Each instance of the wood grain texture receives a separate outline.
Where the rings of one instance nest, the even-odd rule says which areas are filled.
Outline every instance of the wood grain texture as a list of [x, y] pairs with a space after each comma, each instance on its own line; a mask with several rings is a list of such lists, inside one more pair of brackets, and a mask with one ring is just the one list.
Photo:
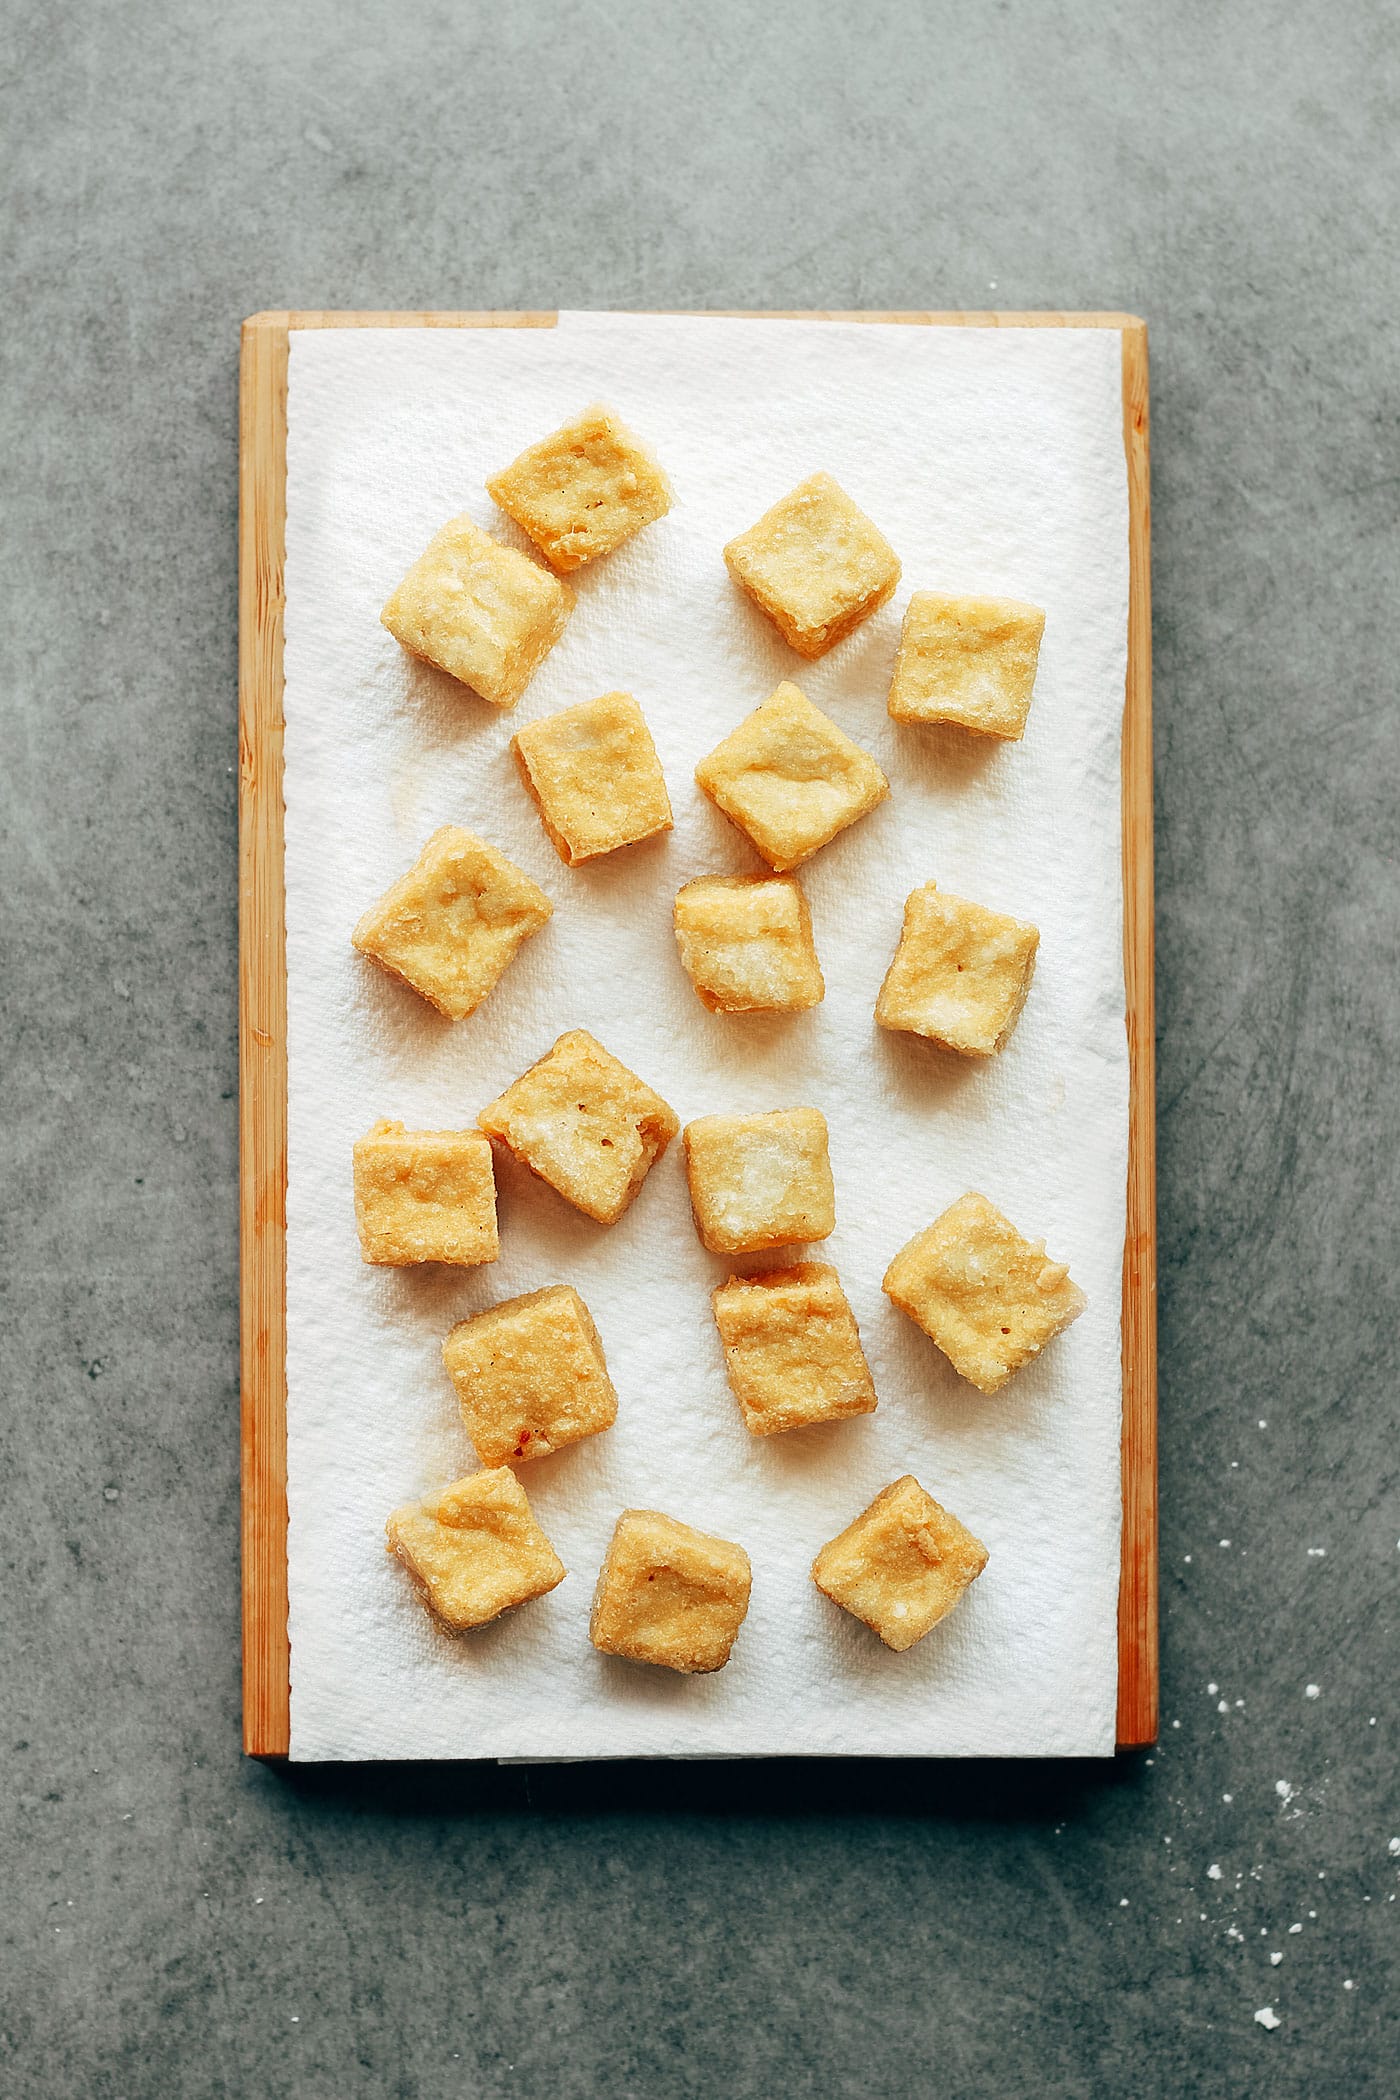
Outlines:
[[287, 329], [253, 324], [244, 329], [240, 369], [239, 642], [239, 931], [242, 1596], [244, 1749], [254, 1755], [286, 1756], [289, 1745], [290, 1708], [287, 1606], [285, 1215], [287, 1154], [286, 977], [283, 864], [283, 606]]
[[[275, 310], [251, 316], [243, 328], [240, 429], [240, 1141], [241, 1154], [244, 1747], [250, 1754], [278, 1758], [288, 1753], [290, 1719], [286, 1533], [285, 1230], [286, 1156], [286, 987], [282, 813], [282, 625], [288, 335], [291, 329], [386, 327], [550, 327], [554, 312], [483, 313]], [[1129, 498], [1130, 607], [1123, 740], [1124, 959], [1130, 1071], [1130, 1146], [1123, 1286], [1123, 1525], [1118, 1627], [1119, 1663], [1117, 1738], [1121, 1749], [1155, 1741], [1158, 1709], [1157, 1597], [1155, 1107], [1147, 332], [1139, 318], [1122, 312], [750, 312], [737, 318], [816, 319], [926, 326], [1111, 328], [1122, 334], [1124, 432]]]
[[1150, 520], [1147, 330], [1139, 321], [1122, 333], [1124, 426], [1129, 498], [1129, 628], [1122, 759], [1125, 990], [1130, 1067], [1130, 1126], [1122, 1324], [1123, 1380], [1122, 1531], [1118, 1633], [1119, 1667], [1117, 1738], [1121, 1749], [1154, 1743], [1158, 1727], [1158, 1584], [1153, 789], [1151, 682]]

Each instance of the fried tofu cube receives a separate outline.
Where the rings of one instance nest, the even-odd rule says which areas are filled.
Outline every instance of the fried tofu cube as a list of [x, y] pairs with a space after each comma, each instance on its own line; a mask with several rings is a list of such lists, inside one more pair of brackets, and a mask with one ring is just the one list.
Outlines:
[[826, 1120], [816, 1109], [798, 1108], [755, 1113], [705, 1116], [685, 1126], [684, 1141], [691, 1199], [697, 1230], [706, 1249], [717, 1254], [751, 1252], [829, 1237], [836, 1224]]
[[423, 1502], [393, 1510], [386, 1524], [387, 1551], [406, 1567], [425, 1606], [447, 1631], [457, 1634], [492, 1621], [506, 1611], [552, 1590], [565, 1578], [565, 1568], [533, 1516], [524, 1490], [510, 1469], [501, 1466], [461, 1478]]
[[505, 1301], [454, 1326], [443, 1345], [443, 1358], [455, 1386], [466, 1429], [484, 1466], [536, 1459], [611, 1426], [616, 1419], [617, 1399], [597, 1330], [581, 1295], [570, 1286], [551, 1286]]
[[430, 1262], [468, 1267], [496, 1260], [499, 1252], [493, 1163], [489, 1141], [477, 1130], [410, 1131], [400, 1122], [380, 1119], [353, 1147], [354, 1200], [363, 1261], [376, 1265], [404, 1266]]
[[553, 1047], [478, 1116], [481, 1128], [507, 1146], [535, 1174], [581, 1211], [603, 1224], [613, 1224], [633, 1202], [649, 1170], [679, 1129], [678, 1119], [665, 1101], [585, 1030], [571, 1030], [560, 1037]]
[[556, 571], [566, 574], [618, 547], [646, 525], [664, 516], [671, 507], [671, 489], [660, 466], [636, 436], [606, 408], [596, 405], [528, 449], [486, 484], [489, 494], [533, 540]]
[[415, 864], [360, 918], [352, 933], [353, 946], [406, 983], [449, 1019], [469, 1016], [493, 988], [526, 939], [552, 917], [552, 903], [540, 887], [501, 852], [462, 828], [446, 825], [430, 836]]
[[982, 1195], [970, 1192], [952, 1205], [894, 1256], [882, 1283], [887, 1296], [933, 1339], [958, 1374], [986, 1394], [994, 1393], [1086, 1309], [1086, 1296], [1070, 1279], [1067, 1267], [1048, 1258], [1043, 1240], [1030, 1242]]
[[888, 713], [899, 721], [953, 724], [982, 735], [1015, 741], [1023, 735], [1031, 701], [1045, 619], [1042, 609], [1011, 599], [953, 596], [927, 591], [913, 593], [906, 611], [888, 699]]
[[619, 1519], [596, 1586], [589, 1637], [600, 1651], [690, 1674], [711, 1672], [724, 1667], [749, 1606], [751, 1565], [743, 1548], [654, 1511], [626, 1510]]
[[935, 1501], [911, 1474], [886, 1487], [859, 1517], [819, 1552], [812, 1566], [813, 1581], [822, 1592], [873, 1630], [889, 1649], [901, 1652], [913, 1646], [954, 1608], [988, 1562], [988, 1550], [959, 1520]]
[[733, 576], [800, 655], [814, 660], [824, 654], [892, 596], [901, 576], [901, 563], [880, 532], [830, 475], [820, 472], [798, 486], [724, 548], [724, 556]]
[[613, 692], [534, 722], [512, 737], [512, 748], [525, 786], [534, 801], [552, 844], [567, 866], [589, 860], [673, 829], [672, 811], [655, 746], [637, 701], [625, 692]]
[[901, 938], [878, 995], [875, 1018], [884, 1028], [921, 1035], [965, 1056], [987, 1057], [1004, 1049], [1024, 1005], [1031, 984], [1040, 936], [1036, 926], [938, 890], [932, 881], [911, 892], [905, 904]]
[[872, 757], [850, 739], [793, 684], [785, 681], [696, 767], [695, 778], [702, 789], [776, 871], [785, 872], [801, 863], [889, 795], [889, 782]]
[[877, 1407], [876, 1394], [853, 1315], [833, 1266], [823, 1263], [807, 1263], [751, 1277], [732, 1276], [712, 1294], [714, 1315], [724, 1350], [728, 1376], [748, 1429], [758, 1437], [869, 1413]]
[[674, 924], [681, 961], [704, 1007], [715, 1012], [793, 1011], [809, 1008], [824, 999], [825, 986], [814, 943], [809, 908], [798, 882], [792, 877], [711, 876], [693, 880], [680, 889], [674, 902]]
[[406, 574], [380, 613], [383, 626], [411, 653], [432, 663], [502, 710], [513, 706], [564, 628], [575, 601], [570, 590], [525, 555], [494, 540], [464, 513], [445, 524]]

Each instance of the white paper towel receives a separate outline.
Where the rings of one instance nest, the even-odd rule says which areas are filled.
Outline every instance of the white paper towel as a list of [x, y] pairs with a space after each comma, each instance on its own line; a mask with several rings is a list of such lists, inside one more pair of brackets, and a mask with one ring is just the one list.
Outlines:
[[[1120, 1302], [1127, 1131], [1118, 766], [1127, 609], [1127, 514], [1117, 333], [563, 315], [553, 330], [298, 331], [290, 352], [286, 654], [286, 867], [289, 988], [288, 1403], [293, 1758], [796, 1754], [1105, 1754], [1113, 1748], [1119, 1536]], [[352, 1141], [382, 1114], [416, 1126], [462, 1126], [569, 1026], [589, 1029], [669, 1100], [679, 1116], [813, 1103], [830, 1123], [838, 1229], [811, 1257], [835, 1261], [856, 1312], [881, 1401], [874, 1416], [759, 1441], [747, 1434], [727, 1386], [708, 1297], [729, 1266], [702, 1251], [691, 1223], [678, 1141], [617, 1227], [600, 1229], [511, 1163], [500, 1169], [501, 1260], [477, 1271], [366, 1269], [359, 1260], [351, 1197]], [[578, 1285], [600, 1327], [621, 1403], [615, 1429], [521, 1471], [537, 1515], [571, 1573], [559, 1590], [471, 1637], [437, 1633], [382, 1545], [387, 1511], [476, 1467], [438, 1351], [451, 1323], [500, 1299], [557, 1280]], [[575, 579], [577, 612], [517, 709], [503, 715], [399, 649], [377, 620], [384, 598], [442, 521], [463, 508], [503, 540], [526, 544], [484, 495], [485, 476], [591, 400], [605, 399], [657, 448], [678, 496], [669, 517]], [[822, 1006], [796, 1017], [709, 1015], [675, 955], [670, 902], [683, 880], [760, 864], [692, 784], [694, 763], [784, 678], [792, 678], [888, 772], [893, 796], [802, 869], [828, 989]], [[967, 1188], [980, 1189], [1073, 1270], [1090, 1310], [997, 1398], [977, 1395], [879, 1290], [890, 1254]], [[453, 1026], [350, 949], [354, 919], [449, 821], [480, 831], [544, 885], [557, 909], [476, 1015]], [[744, 1544], [754, 1564], [752, 1607], [726, 1670], [692, 1679], [599, 1656], [586, 1639], [591, 1589], [618, 1512], [652, 1506]], [[928, 879], [1041, 926], [1038, 974], [1012, 1043], [994, 1062], [965, 1062], [875, 1027], [871, 1013], [911, 887]], [[905, 571], [896, 599], [817, 665], [799, 661], [728, 579], [722, 544], [815, 469], [832, 472], [896, 547]], [[676, 810], [672, 835], [574, 872], [559, 863], [519, 782], [507, 744], [520, 723], [616, 687], [635, 693], [652, 728]], [[1027, 737], [1010, 747], [892, 723], [884, 703], [904, 603], [920, 586], [1018, 596], [1048, 611]], [[910, 1470], [989, 1545], [990, 1565], [952, 1617], [908, 1654], [894, 1655], [811, 1585], [812, 1555], [889, 1481]]]

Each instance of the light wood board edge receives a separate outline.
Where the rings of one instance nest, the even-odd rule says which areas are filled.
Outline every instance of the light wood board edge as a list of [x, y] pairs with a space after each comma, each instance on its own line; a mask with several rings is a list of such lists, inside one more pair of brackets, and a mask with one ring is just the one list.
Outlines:
[[290, 1746], [286, 1468], [286, 1329], [287, 993], [283, 866], [283, 645], [287, 328], [251, 324], [243, 330], [240, 366], [239, 581], [239, 969], [243, 1743], [249, 1755], [285, 1756]]
[[[285, 1314], [286, 986], [282, 816], [282, 648], [287, 358], [289, 330], [335, 327], [550, 327], [555, 313], [269, 310], [250, 317], [243, 326], [240, 411], [240, 1069], [244, 1748], [252, 1756], [286, 1757], [290, 1725], [287, 1577]], [[1155, 1058], [1154, 1044], [1149, 451], [1147, 331], [1140, 318], [1122, 312], [749, 312], [745, 317], [979, 327], [1095, 327], [1122, 333], [1124, 432], [1129, 488], [1130, 600], [1122, 769], [1125, 988], [1130, 1064], [1130, 1139], [1123, 1291], [1122, 1551], [1118, 1619], [1117, 1742], [1122, 1749], [1144, 1747], [1156, 1739], [1158, 1707], [1156, 1415]]]
[[1158, 1730], [1158, 1595], [1153, 776], [1151, 682], [1149, 410], [1147, 330], [1140, 321], [1122, 332], [1124, 434], [1129, 496], [1129, 616], [1122, 758], [1122, 825], [1125, 997], [1130, 1069], [1130, 1125], [1122, 1322], [1123, 1403], [1121, 1564], [1118, 1623], [1119, 1675], [1116, 1735], [1120, 1749], [1141, 1748], [1155, 1742]]

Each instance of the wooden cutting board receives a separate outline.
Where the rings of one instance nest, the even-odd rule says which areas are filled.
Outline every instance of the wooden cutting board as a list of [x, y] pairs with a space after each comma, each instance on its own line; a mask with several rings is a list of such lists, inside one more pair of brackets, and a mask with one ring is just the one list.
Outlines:
[[[288, 341], [291, 329], [394, 327], [548, 328], [555, 313], [362, 312], [270, 311], [243, 324], [240, 381], [240, 848], [240, 1137], [243, 1702], [245, 1752], [284, 1758], [290, 1731], [286, 1469], [286, 1356], [287, 994], [284, 918], [282, 796], [284, 552]], [[1130, 1131], [1123, 1283], [1122, 1553], [1118, 1615], [1117, 1744], [1125, 1750], [1155, 1741], [1158, 1715], [1156, 1438], [1156, 1302], [1149, 440], [1147, 330], [1141, 319], [1118, 313], [809, 313], [748, 316], [923, 326], [1107, 328], [1121, 333], [1123, 420], [1129, 503], [1129, 619], [1122, 757], [1125, 984], [1130, 1073]]]

